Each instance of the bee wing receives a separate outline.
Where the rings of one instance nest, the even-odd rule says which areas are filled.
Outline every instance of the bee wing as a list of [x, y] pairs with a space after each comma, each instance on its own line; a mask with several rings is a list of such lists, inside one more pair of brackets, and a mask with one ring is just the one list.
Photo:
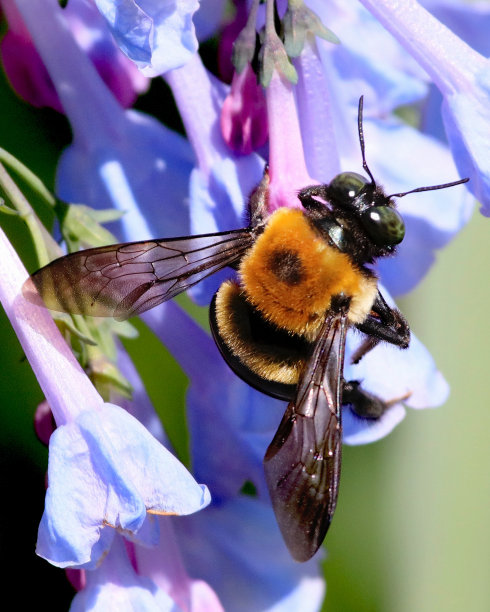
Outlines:
[[237, 260], [253, 243], [254, 238], [250, 228], [220, 233], [163, 240], [154, 240], [113, 245], [76, 252], [55, 260], [33, 274], [24, 286], [23, 291], [25, 298], [38, 304], [37, 290], [48, 308], [58, 311], [96, 316], [112, 316], [120, 321], [141, 313], [179, 294], [206, 277]]
[[324, 323], [312, 355], [300, 379], [294, 400], [289, 404], [275, 436], [266, 453], [264, 461], [265, 474], [278, 524], [292, 556], [298, 561], [306, 561], [317, 551], [325, 536], [333, 516], [337, 500], [340, 474], [342, 433], [341, 422], [341, 391], [346, 330], [347, 326], [345, 313], [339, 313], [328, 317]]

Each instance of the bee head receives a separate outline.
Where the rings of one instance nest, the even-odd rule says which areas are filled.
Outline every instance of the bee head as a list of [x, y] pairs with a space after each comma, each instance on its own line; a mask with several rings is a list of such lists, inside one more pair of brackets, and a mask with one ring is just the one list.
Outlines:
[[306, 188], [300, 192], [298, 196], [312, 222], [342, 251], [352, 253], [359, 263], [368, 263], [377, 258], [392, 254], [405, 237], [405, 222], [397, 210], [393, 198], [399, 198], [411, 193], [441, 189], [467, 182], [468, 178], [449, 183], [431, 186], [420, 187], [406, 192], [387, 195], [376, 182], [366, 161], [363, 125], [363, 99], [361, 95], [358, 112], [358, 131], [363, 167], [369, 179], [355, 172], [343, 172], [334, 177], [330, 183]]
[[403, 219], [396, 209], [393, 200], [385, 194], [381, 188], [377, 186], [373, 178], [370, 182], [360, 174], [353, 172], [345, 172], [337, 175], [326, 188], [325, 195], [331, 205], [333, 214], [343, 216], [356, 222], [374, 245], [390, 249], [401, 242], [405, 235], [405, 225]]

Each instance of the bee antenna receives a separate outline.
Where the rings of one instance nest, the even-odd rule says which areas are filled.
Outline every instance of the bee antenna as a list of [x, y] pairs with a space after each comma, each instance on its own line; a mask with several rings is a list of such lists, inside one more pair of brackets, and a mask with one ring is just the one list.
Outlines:
[[402, 193], [397, 193], [387, 196], [388, 198], [397, 197], [402, 197], [409, 194], [419, 192], [443, 189], [465, 183], [469, 181], [469, 178], [466, 178], [453, 182], [438, 185], [421, 187]]
[[363, 167], [366, 172], [370, 178], [373, 185], [376, 186], [375, 180], [367, 164], [365, 156], [365, 146], [363, 126], [363, 96], [361, 96], [359, 100], [358, 113], [358, 131], [362, 157]]

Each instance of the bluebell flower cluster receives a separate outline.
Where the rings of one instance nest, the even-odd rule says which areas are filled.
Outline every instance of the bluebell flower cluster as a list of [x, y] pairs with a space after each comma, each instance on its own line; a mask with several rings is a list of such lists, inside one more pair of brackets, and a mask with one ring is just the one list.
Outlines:
[[[289, 53], [272, 25], [274, 2], [252, 3], [253, 33], [264, 26], [261, 79], [266, 88], [256, 86], [252, 57], [245, 60], [230, 86], [206, 68], [198, 52], [200, 39], [219, 34], [224, 26], [221, 0], [140, 2], [124, 0], [68, 0], [72, 19], [85, 26], [85, 39], [113, 38], [126, 57], [111, 64], [116, 73], [126, 74], [128, 57], [145, 77], [164, 78], [172, 92], [186, 132], [186, 139], [147, 114], [128, 109], [119, 95], [121, 80], [102, 78], [92, 57], [74, 36], [66, 13], [55, 0], [2, 0], [11, 29], [21, 31], [31, 50], [22, 58], [32, 71], [49, 75], [49, 92], [39, 92], [39, 99], [66, 113], [74, 138], [58, 159], [56, 195], [68, 202], [81, 202], [101, 211], [110, 206], [124, 214], [110, 226], [119, 242], [208, 233], [244, 227], [246, 197], [261, 180], [265, 162], [270, 166], [269, 209], [300, 206], [296, 193], [308, 184], [329, 182], [340, 170], [361, 170], [356, 118], [359, 95], [365, 95], [366, 156], [376, 178], [392, 194], [469, 175], [469, 193], [460, 188], [441, 193], [432, 191], [399, 201], [408, 232], [396, 258], [379, 263], [378, 272], [385, 295], [396, 297], [411, 290], [426, 275], [437, 254], [469, 220], [476, 197], [484, 215], [490, 215], [490, 140], [489, 71], [485, 36], [477, 50], [464, 41], [466, 23], [473, 28], [475, 13], [471, 6], [434, 0], [397, 2], [393, 0], [293, 0], [288, 25], [294, 50]], [[84, 586], [75, 597], [72, 610], [107, 610], [115, 600], [122, 610], [318, 610], [326, 590], [317, 558], [300, 566], [290, 559], [275, 522], [263, 476], [262, 459], [284, 410], [283, 403], [251, 389], [227, 368], [210, 337], [173, 301], [144, 314], [144, 320], [176, 358], [190, 380], [186, 406], [191, 440], [192, 474], [173, 456], [164, 432], [134, 366], [118, 344], [118, 366], [133, 388], [132, 399], [116, 396], [106, 403], [77, 363], [47, 311], [22, 299], [21, 287], [28, 275], [4, 234], [0, 233], [0, 298], [41, 385], [57, 425], [49, 440], [49, 483], [36, 552], [56, 566], [85, 571]], [[406, 409], [440, 406], [448, 396], [448, 385], [425, 347], [414, 335], [407, 351], [380, 345], [355, 366], [348, 362], [361, 340], [352, 334], [347, 340], [346, 379], [357, 379], [385, 400], [400, 398], [379, 420], [367, 421], [344, 409], [344, 443], [365, 444], [386, 436], [404, 417]], [[204, 280], [190, 292], [196, 303], [207, 304], [228, 271]], [[246, 2], [236, 0], [239, 28], [227, 27], [238, 33], [246, 22]], [[415, 108], [419, 119], [417, 127], [404, 121], [399, 109]], [[437, 102], [446, 129], [446, 142], [434, 117]], [[254, 495], [243, 494], [244, 484], [253, 483]], [[289, 3], [277, 2], [280, 19]], [[97, 27], [92, 27], [95, 5], [104, 19], [97, 12]]]

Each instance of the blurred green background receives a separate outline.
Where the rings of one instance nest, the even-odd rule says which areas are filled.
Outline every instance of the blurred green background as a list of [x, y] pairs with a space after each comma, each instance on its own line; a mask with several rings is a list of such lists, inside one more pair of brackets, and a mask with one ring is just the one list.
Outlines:
[[[416, 291], [400, 303], [415, 332], [431, 351], [452, 388], [451, 399], [440, 409], [407, 413], [407, 418], [388, 438], [370, 446], [345, 448], [342, 483], [338, 509], [326, 542], [328, 553], [324, 565], [327, 582], [327, 598], [323, 609], [338, 612], [431, 612], [435, 610], [485, 612], [490, 611], [490, 478], [490, 418], [488, 385], [490, 378], [488, 305], [490, 301], [488, 222], [476, 212], [470, 224], [439, 256], [437, 264]], [[15, 593], [17, 606], [37, 588], [49, 589], [51, 610], [66, 610], [74, 593], [62, 573], [34, 555], [36, 529], [42, 513], [47, 452], [33, 434], [32, 415], [42, 396], [28, 364], [4, 314], [0, 308], [0, 405], [2, 413], [0, 436], [1, 487], [3, 498], [0, 536], [2, 559], [2, 583]], [[23, 161], [52, 188], [56, 158], [70, 137], [64, 119], [52, 111], [31, 109], [16, 98], [0, 75], [0, 145]], [[162, 351], [158, 369], [147, 368], [150, 391], [156, 405], [172, 407], [173, 421], [166, 424], [178, 446], [185, 452], [183, 407], [185, 379], [172, 359]], [[20, 221], [2, 214], [0, 221], [31, 271], [36, 266], [27, 232]], [[145, 334], [131, 346], [141, 367], [149, 352], [145, 345], [152, 339]], [[171, 368], [176, 387], [162, 385], [162, 368]], [[151, 96], [139, 104], [151, 104]], [[50, 213], [40, 210], [48, 222]]]

